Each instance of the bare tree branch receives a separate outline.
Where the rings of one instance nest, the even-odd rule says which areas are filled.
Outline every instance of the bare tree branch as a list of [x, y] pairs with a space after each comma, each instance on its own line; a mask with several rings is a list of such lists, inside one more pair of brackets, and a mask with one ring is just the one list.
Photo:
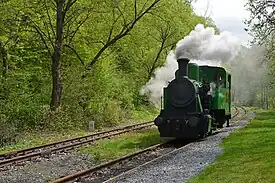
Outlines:
[[69, 40], [69, 44], [72, 42], [76, 34], [79, 30], [82, 25], [90, 18], [91, 14], [91, 12], [88, 12], [85, 18], [79, 22], [77, 27], [76, 27], [74, 31], [71, 32], [71, 36]]
[[247, 9], [251, 12], [251, 17], [244, 22], [250, 27], [245, 29], [245, 30], [250, 32], [251, 35], [255, 37], [254, 42], [259, 42], [257, 43], [263, 44], [266, 39], [271, 36], [275, 34], [275, 1], [271, 0], [249, 0], [247, 4], [246, 5]]
[[89, 43], [87, 44], [102, 44], [104, 47], [105, 43], [104, 42], [99, 40], [100, 41], [96, 41], [88, 39], [89, 40], [85, 40]]
[[[206, 9], [204, 13], [203, 17], [207, 18], [208, 17], [211, 15], [211, 9], [209, 13], [210, 5], [210, 0], [207, 0], [207, 4]], [[210, 15], [207, 15], [208, 14]]]
[[53, 35], [55, 36], [55, 33], [51, 18], [51, 17], [47, 3], [47, 2], [48, 1], [44, 0], [45, 8], [46, 6], [46, 11], [49, 22]]
[[44, 37], [44, 35], [40, 28], [34, 25], [31, 26], [39, 36], [41, 40], [46, 48], [49, 56], [52, 58], [53, 58], [52, 53], [52, 51], [49, 47], [47, 42]]
[[175, 44], [177, 42], [173, 42], [169, 44], [165, 44], [169, 41], [169, 38], [174, 34], [171, 32], [171, 28], [168, 23], [167, 26], [165, 28], [161, 27], [159, 33], [159, 37], [161, 38], [156, 38], [157, 41], [161, 42], [161, 45], [153, 62], [151, 66], [149, 67], [147, 79], [149, 80], [152, 76], [155, 70], [158, 66], [157, 64], [160, 57], [163, 51], [164, 50], [171, 46]]
[[65, 44], [64, 47], [66, 47], [70, 49], [72, 51], [74, 52], [72, 53], [76, 53], [75, 54], [80, 61], [82, 65], [85, 65], [85, 62], [83, 60], [74, 48], [69, 45]]

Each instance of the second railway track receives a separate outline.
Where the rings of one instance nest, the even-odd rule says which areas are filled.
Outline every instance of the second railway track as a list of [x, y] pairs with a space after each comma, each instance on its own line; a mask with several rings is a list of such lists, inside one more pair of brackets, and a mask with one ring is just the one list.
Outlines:
[[51, 153], [55, 153], [68, 150], [82, 146], [91, 144], [98, 140], [118, 135], [132, 131], [139, 130], [151, 127], [154, 125], [152, 121], [148, 122], [146, 122], [127, 126], [107, 131], [100, 132], [85, 136], [75, 138], [57, 142], [52, 143], [35, 147], [25, 149], [11, 152], [5, 154], [1, 154], [0, 157], [0, 168], [8, 165], [23, 161], [30, 160], [31, 158], [47, 156], [51, 154]]

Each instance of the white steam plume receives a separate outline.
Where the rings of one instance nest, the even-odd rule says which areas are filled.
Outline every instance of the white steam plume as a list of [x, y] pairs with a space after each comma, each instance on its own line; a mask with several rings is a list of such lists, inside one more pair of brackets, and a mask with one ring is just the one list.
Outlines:
[[160, 99], [162, 95], [162, 91], [163, 87], [167, 86], [169, 81], [173, 80], [175, 76], [175, 72], [178, 68], [177, 61], [175, 61], [179, 58], [188, 58], [199, 65], [209, 65], [216, 66], [222, 64], [228, 63], [237, 54], [240, 47], [241, 43], [238, 38], [232, 35], [228, 32], [223, 32], [219, 35], [215, 35], [215, 30], [211, 27], [204, 28], [204, 25], [198, 24], [193, 31], [191, 31], [189, 35], [185, 37], [177, 43], [175, 52], [171, 51], [168, 55], [164, 66], [156, 70], [155, 77], [151, 78], [141, 90], [141, 94], [149, 96], [151, 102], [156, 105], [160, 105]]
[[215, 35], [215, 30], [211, 27], [204, 28], [203, 24], [198, 24], [192, 32], [189, 35], [185, 37], [177, 43], [176, 50], [176, 58], [185, 57], [189, 58], [191, 60], [198, 60], [203, 61], [207, 60], [217, 62], [221, 62], [225, 63], [232, 59], [238, 52], [240, 46], [240, 42], [237, 37], [232, 36], [229, 32], [223, 32], [219, 35]]

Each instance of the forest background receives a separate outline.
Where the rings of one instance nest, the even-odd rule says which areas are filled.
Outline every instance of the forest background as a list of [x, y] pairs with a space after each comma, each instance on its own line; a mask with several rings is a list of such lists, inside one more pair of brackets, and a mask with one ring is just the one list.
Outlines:
[[[208, 17], [199, 16], [195, 14], [190, 1], [174, 0], [91, 0], [0, 0], [0, 133], [1, 145], [13, 142], [22, 134], [26, 132], [37, 133], [46, 132], [57, 133], [81, 130], [87, 131], [91, 120], [95, 121], [96, 128], [114, 126], [122, 122], [138, 121], [153, 118], [160, 110], [151, 104], [146, 96], [140, 96], [140, 90], [149, 79], [154, 76], [156, 69], [164, 64], [166, 57], [170, 50], [174, 49], [178, 41], [191, 32], [198, 23], [214, 27], [219, 32], [212, 20]], [[274, 52], [274, 31], [265, 36], [258, 34], [254, 36], [257, 42], [250, 48], [244, 48], [229, 67], [233, 73], [240, 73], [238, 69], [242, 70], [242, 76], [236, 74], [234, 75], [243, 78], [233, 87], [233, 94], [236, 102], [248, 105], [272, 106], [273, 102], [272, 94], [273, 88], [272, 80], [273, 74]], [[240, 60], [249, 60], [247, 55], [256, 51], [260, 49], [259, 54], [249, 57], [254, 60], [248, 69], [246, 62], [240, 66]], [[260, 80], [251, 71], [257, 67], [262, 68]], [[251, 33], [260, 33], [255, 27], [250, 27]], [[240, 96], [243, 90], [248, 93]], [[253, 25], [248, 20], [247, 25]]]

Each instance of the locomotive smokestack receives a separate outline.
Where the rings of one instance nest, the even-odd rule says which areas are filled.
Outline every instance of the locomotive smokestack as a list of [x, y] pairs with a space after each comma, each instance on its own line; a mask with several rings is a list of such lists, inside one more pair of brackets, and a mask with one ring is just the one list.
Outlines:
[[188, 76], [188, 64], [190, 60], [187, 58], [179, 58], [178, 60], [177, 58], [178, 66], [178, 76], [180, 77], [184, 76]]

